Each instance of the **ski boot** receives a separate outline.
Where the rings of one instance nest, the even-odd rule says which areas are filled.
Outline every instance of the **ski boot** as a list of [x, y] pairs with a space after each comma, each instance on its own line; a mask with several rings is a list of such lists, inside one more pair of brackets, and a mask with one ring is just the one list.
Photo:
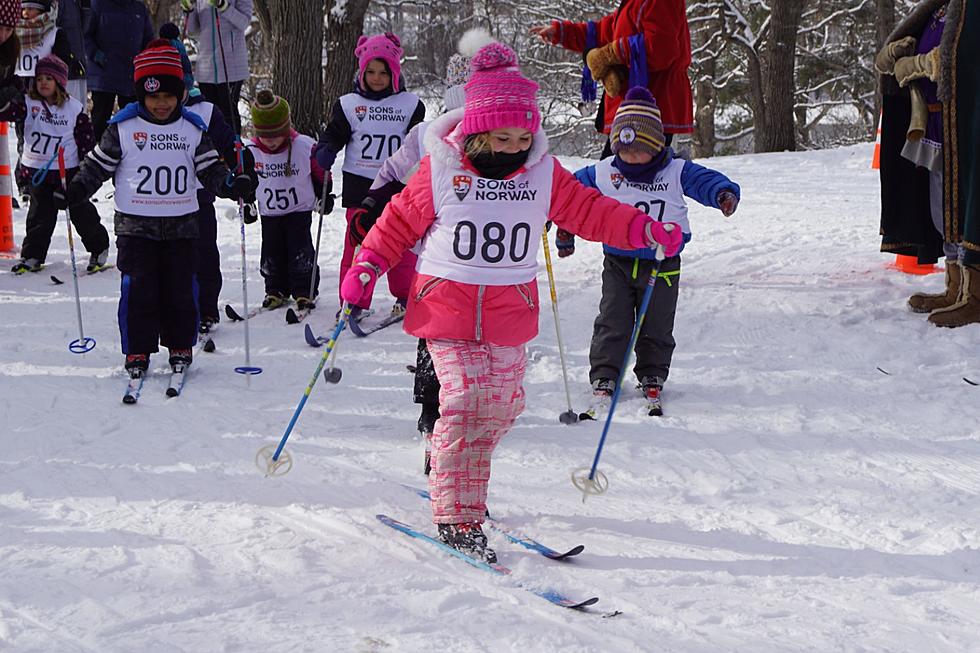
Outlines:
[[315, 307], [315, 302], [307, 297], [297, 297], [295, 301], [296, 301], [296, 309], [299, 311], [304, 311], [309, 310]]
[[44, 264], [39, 259], [31, 258], [22, 259], [12, 267], [12, 273], [19, 275], [28, 272], [37, 272], [41, 270]]
[[262, 303], [262, 308], [269, 310], [274, 310], [284, 305], [287, 300], [282, 294], [273, 292], [266, 295]]
[[438, 524], [438, 531], [439, 539], [444, 543], [470, 557], [492, 564], [497, 563], [497, 557], [495, 551], [489, 547], [487, 537], [483, 532], [480, 524], [476, 522], [466, 522], [457, 524]]
[[201, 316], [198, 328], [198, 333], [201, 335], [206, 335], [210, 333], [214, 327], [219, 321], [219, 317], [209, 316]]
[[646, 376], [641, 379], [637, 388], [642, 391], [647, 401], [648, 414], [651, 416], [663, 416], [663, 411], [661, 397], [663, 385], [663, 381], [660, 377], [652, 376]]
[[[181, 371], [192, 363], [193, 350], [188, 348], [186, 349], [169, 349], [169, 362], [174, 372]], [[181, 369], [177, 369], [179, 365]]]
[[149, 361], [149, 354], [127, 354], [125, 362], [125, 368], [130, 377], [134, 379], [144, 375], [148, 369]]
[[89, 262], [86, 269], [87, 273], [93, 273], [99, 271], [106, 266], [106, 263], [108, 258], [109, 250], [107, 249], [101, 252], [91, 254]]
[[407, 299], [397, 299], [395, 303], [393, 304], [390, 315], [391, 318], [396, 318], [403, 317], [406, 311]]

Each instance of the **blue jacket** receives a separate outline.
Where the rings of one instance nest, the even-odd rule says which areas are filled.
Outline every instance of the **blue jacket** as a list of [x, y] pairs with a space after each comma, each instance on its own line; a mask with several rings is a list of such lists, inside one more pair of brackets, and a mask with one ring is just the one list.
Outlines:
[[89, 21], [85, 31], [85, 46], [87, 62], [87, 82], [89, 90], [113, 93], [129, 97], [135, 96], [133, 77], [134, 71], [133, 58], [140, 53], [155, 35], [148, 10], [141, 0], [92, 0]]
[[[718, 194], [724, 190], [732, 191], [740, 199], [740, 187], [723, 174], [690, 161], [685, 161], [681, 176], [681, 184], [684, 195], [703, 205], [718, 209]], [[603, 253], [633, 258], [651, 260], [655, 259], [655, 249], [623, 250], [603, 244]], [[597, 188], [594, 164], [582, 168], [575, 173], [576, 178], [586, 187]], [[652, 182], [658, 169], [650, 174], [648, 178], [632, 178], [624, 172], [624, 176], [631, 182]], [[684, 233], [684, 241], [678, 254], [691, 239], [691, 233]], [[672, 158], [668, 157], [662, 165], [667, 165]], [[613, 162], [614, 167], [618, 159]]]

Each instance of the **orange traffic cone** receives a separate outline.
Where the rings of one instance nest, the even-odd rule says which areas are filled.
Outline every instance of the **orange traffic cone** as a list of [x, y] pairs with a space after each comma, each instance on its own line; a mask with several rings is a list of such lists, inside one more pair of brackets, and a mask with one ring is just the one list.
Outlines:
[[882, 121], [881, 113], [879, 119], [879, 123], [877, 128], [871, 167], [873, 169], [880, 169], [880, 151], [881, 143]]
[[13, 186], [8, 151], [8, 124], [5, 120], [0, 125], [0, 258], [16, 258], [16, 250], [14, 242], [12, 220], [12, 192]]
[[944, 269], [937, 268], [935, 264], [919, 264], [916, 256], [904, 255], [897, 255], [894, 263], [887, 266], [887, 267], [898, 270], [906, 274], [919, 275], [926, 275], [940, 272]]

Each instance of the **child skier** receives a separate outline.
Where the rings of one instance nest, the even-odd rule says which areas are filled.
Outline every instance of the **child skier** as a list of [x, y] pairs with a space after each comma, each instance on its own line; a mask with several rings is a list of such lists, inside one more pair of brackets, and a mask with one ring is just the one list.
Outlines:
[[[280, 307], [291, 294], [299, 310], [308, 310], [316, 298], [319, 276], [311, 234], [312, 212], [317, 206], [324, 181], [324, 171], [317, 164], [312, 152], [316, 143], [313, 138], [298, 133], [292, 129], [288, 102], [268, 90], [261, 90], [250, 108], [255, 135], [248, 148], [254, 158], [254, 173], [257, 181], [257, 197], [262, 228], [261, 273], [265, 280], [266, 297], [262, 305], [267, 308]], [[316, 275], [311, 296], [311, 275]]]
[[[38, 60], [25, 102], [26, 114], [23, 119], [25, 142], [17, 172], [24, 186], [30, 188], [31, 197], [20, 261], [12, 267], [15, 274], [39, 271], [45, 260], [58, 216], [52, 194], [61, 187], [57, 158], [59, 146], [65, 149], [64, 157], [68, 181], [73, 178], [81, 161], [94, 145], [94, 136], [91, 124], [80, 101], [67, 95], [68, 68], [65, 63], [52, 54]], [[109, 237], [94, 206], [87, 200], [70, 207], [70, 218], [90, 256], [87, 272], [95, 272], [105, 267], [109, 249]]]
[[403, 192], [393, 198], [365, 240], [341, 286], [342, 299], [354, 306], [369, 301], [378, 278], [399, 261], [405, 251], [423, 237], [416, 274], [409, 295], [404, 328], [409, 334], [426, 339], [441, 386], [441, 414], [432, 437], [430, 487], [433, 515], [442, 542], [487, 561], [497, 559], [480, 527], [485, 515], [491, 453], [524, 408], [523, 378], [526, 361], [524, 344], [536, 335], [538, 322], [537, 261], [538, 235], [549, 218], [574, 234], [624, 247], [648, 247], [662, 242], [671, 256], [681, 245], [680, 229], [671, 230], [630, 205], [624, 205], [578, 183], [548, 152], [536, 99], [537, 84], [521, 76], [514, 52], [500, 43], [484, 46], [474, 57], [463, 110], [452, 111], [431, 122], [425, 137], [427, 155]]
[[125, 366], [133, 379], [142, 379], [148, 367], [150, 354], [158, 350], [158, 342], [169, 348], [171, 366], [182, 369], [190, 364], [197, 333], [197, 312], [194, 295], [195, 243], [198, 233], [196, 180], [218, 196], [236, 200], [250, 195], [253, 183], [244, 173], [228, 180], [229, 174], [207, 136], [205, 122], [182, 106], [185, 90], [180, 54], [166, 39], [155, 39], [134, 60], [134, 79], [138, 102], [127, 106], [113, 117], [98, 146], [89, 153], [65, 195], [54, 194], [61, 206], [75, 205], [89, 198], [108, 178], [115, 183], [115, 232], [117, 239], [117, 264], [123, 276], [118, 316]]
[[[351, 265], [356, 243], [350, 234], [353, 215], [365, 197], [382, 163], [400, 147], [408, 131], [425, 118], [425, 107], [416, 95], [405, 91], [400, 72], [400, 60], [403, 53], [398, 37], [391, 33], [368, 37], [361, 36], [355, 49], [359, 67], [355, 91], [343, 96], [334, 104], [330, 121], [317, 144], [316, 157], [320, 167], [329, 172], [340, 150], [345, 149], [342, 205], [346, 208], [348, 227], [340, 269], [341, 281]], [[415, 255], [407, 252], [404, 258], [388, 275], [389, 291], [397, 298], [391, 314], [396, 315], [403, 312], [415, 264]], [[355, 317], [370, 304], [357, 306], [353, 312]]]
[[[361, 244], [391, 198], [403, 189], [424, 156], [424, 135], [431, 121], [420, 123], [411, 129], [401, 147], [383, 163], [366, 197], [352, 215], [350, 233], [355, 243]], [[413, 399], [421, 408], [418, 424], [418, 429], [425, 442], [424, 474], [430, 473], [431, 437], [436, 421], [439, 417], [439, 383], [424, 339], [420, 338], [418, 344]], [[446, 112], [462, 108], [465, 100], [465, 84], [469, 79], [471, 59], [478, 50], [494, 40], [486, 30], [475, 28], [467, 31], [459, 40], [457, 53], [452, 55], [447, 63], [443, 102]]]
[[[613, 156], [579, 170], [575, 175], [582, 183], [620, 201], [636, 206], [658, 221], [668, 219], [680, 223], [685, 244], [691, 236], [684, 195], [721, 211], [726, 217], [735, 213], [740, 197], [740, 187], [720, 173], [683, 159], [674, 159], [670, 148], [666, 147], [660, 112], [654, 99], [644, 87], [634, 87], [627, 94], [615, 115], [610, 134]], [[644, 292], [655, 265], [655, 248], [624, 248], [608, 243], [603, 245], [604, 257], [601, 300], [590, 349], [590, 380], [597, 399], [602, 403], [613, 394]], [[634, 371], [648, 400], [651, 415], [662, 415], [661, 392], [668, 375], [675, 342], [672, 334], [678, 293], [681, 262], [679, 251], [666, 257], [660, 265], [653, 296], [635, 346], [636, 360]], [[556, 239], [560, 254], [566, 256], [574, 252], [574, 238], [559, 228]]]

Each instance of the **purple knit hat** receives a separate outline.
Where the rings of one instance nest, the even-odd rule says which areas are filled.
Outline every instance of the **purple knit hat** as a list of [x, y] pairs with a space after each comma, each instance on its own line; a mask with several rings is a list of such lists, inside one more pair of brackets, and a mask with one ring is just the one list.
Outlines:
[[358, 60], [359, 70], [358, 81], [363, 87], [363, 78], [370, 60], [379, 59], [386, 63], [391, 74], [392, 92], [399, 92], [400, 62], [403, 52], [399, 38], [391, 32], [385, 33], [369, 37], [364, 35], [360, 37], [355, 48], [354, 53]]
[[68, 80], [68, 68], [65, 62], [52, 53], [38, 60], [35, 70], [35, 77], [43, 74], [52, 77], [60, 86], [64, 90], [66, 89]]
[[471, 61], [471, 77], [465, 86], [466, 98], [462, 128], [463, 134], [468, 135], [503, 128], [524, 128], [534, 133], [538, 131], [541, 121], [540, 113], [536, 100], [537, 84], [521, 75], [516, 54], [508, 47], [500, 43], [492, 43], [480, 49]]

